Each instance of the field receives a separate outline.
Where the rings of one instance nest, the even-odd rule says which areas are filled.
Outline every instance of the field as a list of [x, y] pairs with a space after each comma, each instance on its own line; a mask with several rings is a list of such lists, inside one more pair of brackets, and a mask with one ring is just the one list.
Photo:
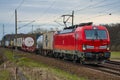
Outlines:
[[10, 74], [9, 76], [10, 73], [6, 70], [0, 70], [0, 80], [9, 80], [10, 78]]
[[112, 52], [111, 55], [111, 60], [120, 60], [120, 52]]
[[[86, 67], [85, 70], [81, 65], [80, 72], [81, 70], [83, 75], [85, 71], [87, 72], [88, 76], [82, 76], [84, 75], [77, 77], [79, 76], [73, 73], [75, 72], [68, 72], [70, 71], [66, 72], [65, 70], [66, 70], [65, 66], [61, 71], [61, 68], [57, 67], [50, 66], [50, 64], [53, 65], [52, 63], [48, 64], [46, 66], [45, 62], [46, 63], [45, 61], [47, 61], [49, 63], [48, 61], [50, 61], [54, 62], [53, 60], [55, 59], [50, 59], [50, 60], [46, 58], [46, 59], [47, 60], [43, 60], [44, 58], [39, 56], [30, 54], [29, 52], [29, 54], [24, 52], [16, 51], [18, 52], [7, 49], [0, 49], [0, 53], [4, 53], [4, 57], [5, 55], [7, 59], [7, 61], [3, 63], [6, 64], [7, 68], [5, 69], [1, 67], [0, 70], [0, 80], [8, 80], [9, 78], [14, 79], [16, 79], [13, 77], [16, 77], [16, 72], [15, 74], [16, 67], [18, 67], [17, 76], [18, 79], [21, 80], [21, 76], [23, 80], [88, 80], [91, 76], [92, 78], [94, 74], [99, 74], [99, 76], [103, 74], [102, 72], [102, 74], [94, 71], [94, 70], [92, 71], [88, 69], [86, 71]], [[120, 61], [120, 52], [112, 52], [111, 56], [111, 60], [114, 60], [119, 59]], [[69, 66], [69, 70], [71, 68], [76, 70], [76, 67], [78, 71], [79, 69], [77, 67], [73, 66], [74, 67]], [[92, 79], [89, 80], [91, 80], [96, 79], [94, 80], [98, 79], [96, 77]], [[59, 64], [60, 67], [60, 63], [58, 63], [59, 61], [54, 65], [58, 64]], [[63, 65], [66, 66], [66, 64]], [[110, 78], [111, 80], [113, 79], [111, 78]], [[109, 77], [108, 74], [107, 76]], [[89, 78], [87, 77], [90, 76]], [[32, 55], [32, 57], [30, 56]], [[101, 80], [103, 80], [102, 78]], [[90, 73], [91, 72], [93, 73]]]
[[[14, 71], [16, 66], [20, 68], [19, 69], [18, 73], [17, 78], [21, 77], [22, 74], [22, 77], [28, 80], [87, 80], [86, 78], [80, 77], [75, 76], [77, 75], [71, 74], [69, 73], [64, 71], [57, 68], [53, 68], [48, 66], [47, 65], [40, 62], [35, 62], [35, 61], [30, 59], [23, 56], [23, 54], [21, 55], [22, 54], [17, 54], [9, 50], [8, 50], [4, 51], [4, 53], [5, 55], [9, 61], [5, 64], [8, 66], [12, 66], [8, 68], [10, 69], [5, 68], [7, 69], [5, 71], [1, 71], [0, 76], [1, 77], [0, 80], [6, 80], [10, 78], [10, 76], [12, 76], [16, 77], [14, 73], [16, 71]], [[12, 73], [10, 73], [14, 75], [9, 75], [9, 72], [13, 72]]]

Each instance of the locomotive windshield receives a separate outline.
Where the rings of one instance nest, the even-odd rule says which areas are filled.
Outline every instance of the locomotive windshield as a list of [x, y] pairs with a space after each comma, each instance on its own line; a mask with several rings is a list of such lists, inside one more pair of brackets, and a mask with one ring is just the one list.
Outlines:
[[91, 30], [85, 30], [86, 39], [107, 39], [107, 34], [105, 30], [100, 30], [94, 29], [96, 30], [93, 29]]

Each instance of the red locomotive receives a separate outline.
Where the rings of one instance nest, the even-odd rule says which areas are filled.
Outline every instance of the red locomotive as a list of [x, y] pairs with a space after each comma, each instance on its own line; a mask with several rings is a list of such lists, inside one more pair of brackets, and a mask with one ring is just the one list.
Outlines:
[[55, 34], [54, 37], [54, 55], [57, 57], [66, 58], [71, 59], [75, 61], [80, 61], [82, 63], [100, 63], [106, 60], [109, 60], [110, 56], [109, 45], [110, 43], [109, 34], [107, 30], [104, 26], [93, 26], [92, 23], [81, 23], [83, 24], [76, 25], [66, 28], [64, 28], [64, 30]]

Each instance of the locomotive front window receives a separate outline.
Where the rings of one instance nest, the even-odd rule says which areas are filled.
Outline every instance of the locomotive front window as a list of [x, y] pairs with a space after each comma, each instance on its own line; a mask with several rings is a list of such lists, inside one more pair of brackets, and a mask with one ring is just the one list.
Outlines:
[[107, 39], [107, 34], [105, 30], [100, 30], [94, 29], [96, 30], [85, 30], [86, 39]]
[[101, 39], [107, 39], [107, 34], [105, 30], [99, 30], [97, 31], [98, 35], [98, 38]]
[[94, 30], [85, 30], [86, 39], [94, 39], [94, 37], [95, 39]]

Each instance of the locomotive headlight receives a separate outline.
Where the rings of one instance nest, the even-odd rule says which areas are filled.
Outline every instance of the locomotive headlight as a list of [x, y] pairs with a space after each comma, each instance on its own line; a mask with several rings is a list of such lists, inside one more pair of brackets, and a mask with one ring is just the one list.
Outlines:
[[105, 46], [100, 46], [99, 49], [103, 49], [110, 50], [110, 49], [109, 45], [103, 45]]
[[107, 47], [107, 50], [110, 50], [109, 44]]
[[86, 50], [86, 46], [84, 44], [82, 48], [84, 49], [82, 50]]

